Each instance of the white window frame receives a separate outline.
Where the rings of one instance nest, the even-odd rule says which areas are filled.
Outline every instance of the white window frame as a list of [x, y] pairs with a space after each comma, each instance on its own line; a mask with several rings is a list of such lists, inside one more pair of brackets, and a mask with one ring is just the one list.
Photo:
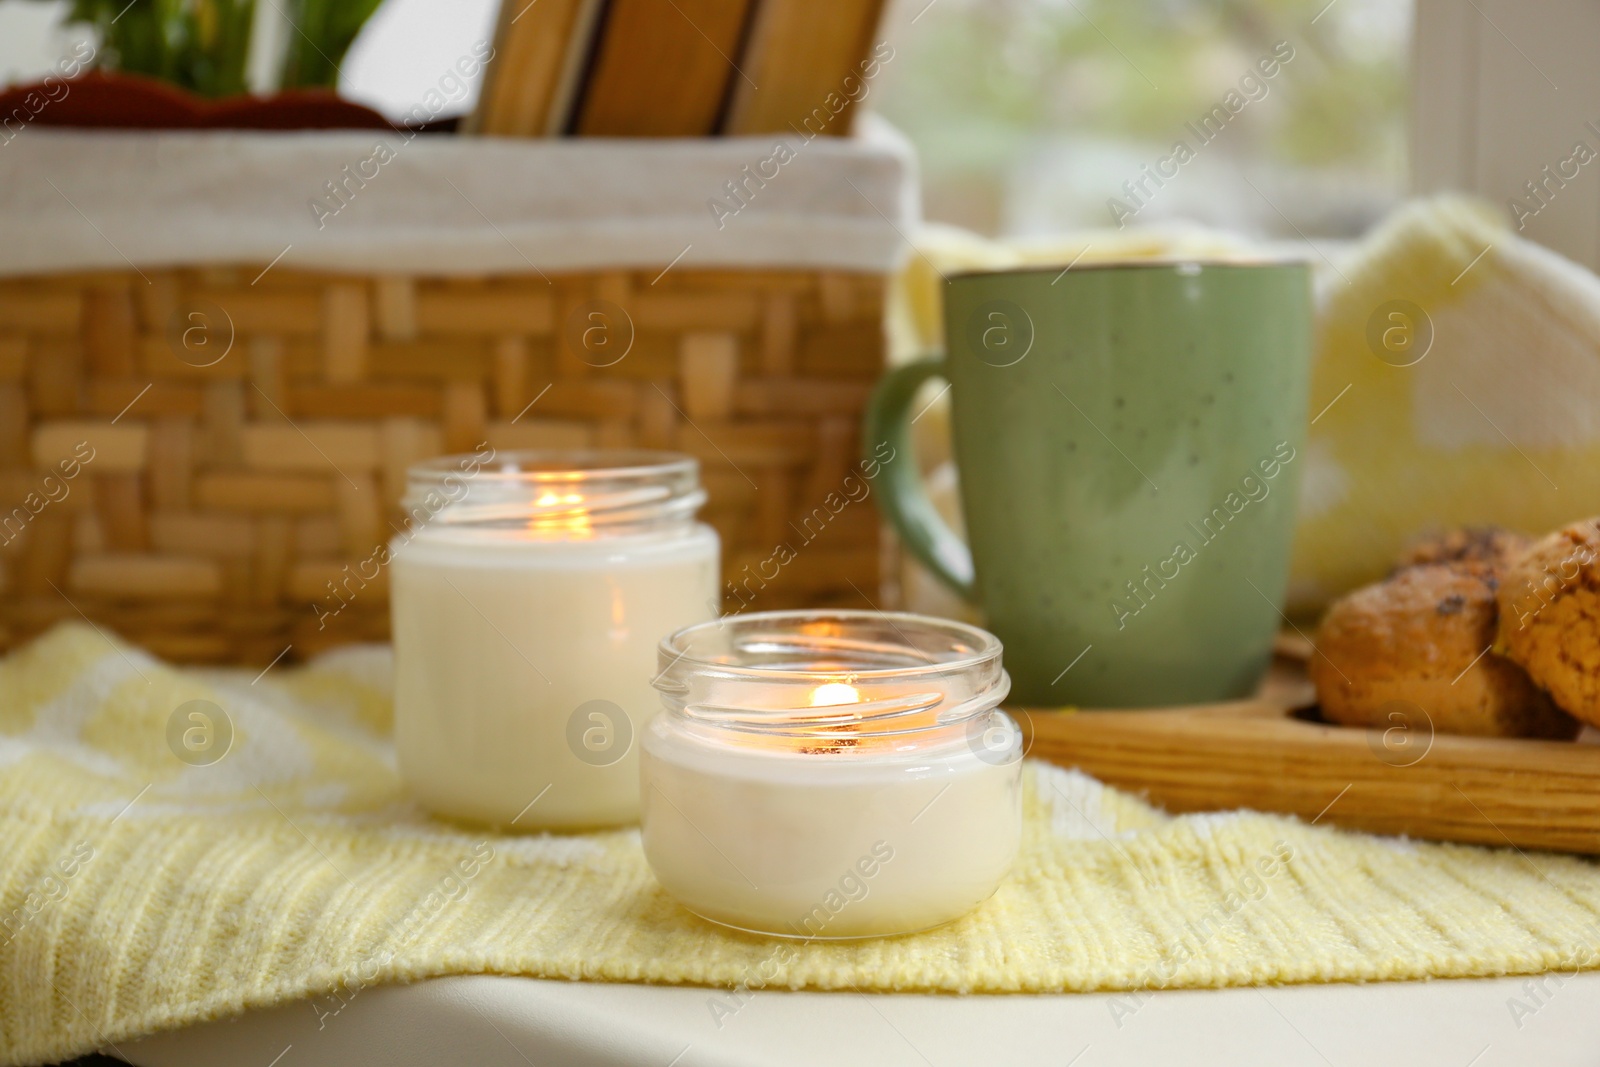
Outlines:
[[[1457, 190], [1478, 194], [1493, 203], [1526, 236], [1592, 269], [1600, 269], [1600, 66], [1593, 57], [1600, 42], [1600, 3], [1595, 0], [1415, 0], [1410, 151], [1413, 191], [1420, 193]], [[1580, 143], [1594, 158], [1581, 162]]]

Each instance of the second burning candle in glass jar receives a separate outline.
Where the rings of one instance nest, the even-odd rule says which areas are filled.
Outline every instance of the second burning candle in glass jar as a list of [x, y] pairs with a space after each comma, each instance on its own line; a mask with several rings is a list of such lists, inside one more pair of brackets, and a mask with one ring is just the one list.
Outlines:
[[692, 626], [662, 642], [658, 683], [665, 711], [645, 730], [641, 758], [644, 849], [662, 887], [697, 915], [742, 930], [802, 938], [865, 937], [917, 931], [959, 918], [992, 895], [1012, 866], [1021, 840], [1021, 734], [997, 706], [1009, 690], [998, 639], [972, 626], [910, 615], [839, 611], [759, 613]]
[[411, 530], [392, 542], [392, 608], [396, 663], [395, 732], [399, 770], [407, 791], [437, 815], [516, 830], [575, 829], [630, 823], [639, 815], [638, 734], [659, 708], [652, 685], [656, 646], [664, 634], [714, 615], [719, 579], [717, 535], [693, 517], [705, 498], [694, 458], [655, 452], [512, 453], [474, 465], [450, 456], [411, 468], [405, 505]]

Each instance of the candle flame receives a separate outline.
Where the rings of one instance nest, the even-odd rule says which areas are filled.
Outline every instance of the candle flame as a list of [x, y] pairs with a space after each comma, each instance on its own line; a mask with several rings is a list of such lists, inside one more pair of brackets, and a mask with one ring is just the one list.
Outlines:
[[854, 686], [846, 683], [835, 682], [822, 685], [815, 689], [811, 695], [811, 707], [836, 706], [860, 702], [860, 694]]
[[529, 527], [532, 531], [565, 533], [580, 537], [593, 535], [589, 512], [581, 507], [585, 502], [584, 494], [574, 492], [561, 492], [546, 490], [535, 499], [534, 503], [537, 508], [553, 508], [568, 506], [571, 510], [549, 516], [535, 517], [529, 521]]

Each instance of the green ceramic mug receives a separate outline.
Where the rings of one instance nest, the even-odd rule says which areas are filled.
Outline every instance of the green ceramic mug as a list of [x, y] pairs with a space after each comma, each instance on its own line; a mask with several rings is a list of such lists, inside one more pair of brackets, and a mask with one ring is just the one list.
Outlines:
[[[960, 274], [947, 279], [944, 292], [947, 355], [894, 369], [880, 382], [866, 415], [866, 447], [889, 441], [897, 457], [885, 466], [878, 502], [914, 557], [984, 611], [987, 625], [1003, 641], [1016, 703], [1120, 708], [1233, 699], [1252, 693], [1269, 662], [1286, 586], [1298, 480], [1303, 467], [1311, 325], [1310, 271], [1304, 262], [1127, 264]], [[939, 518], [920, 479], [910, 445], [909, 406], [920, 385], [938, 375], [950, 383], [954, 442], [969, 549]]]

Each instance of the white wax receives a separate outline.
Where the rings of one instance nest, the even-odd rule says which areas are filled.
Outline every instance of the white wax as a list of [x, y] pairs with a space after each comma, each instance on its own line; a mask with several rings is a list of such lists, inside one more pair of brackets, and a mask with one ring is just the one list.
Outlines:
[[[400, 774], [408, 792], [437, 815], [520, 830], [569, 829], [630, 823], [639, 815], [638, 747], [645, 725], [659, 710], [659, 696], [652, 688], [658, 642], [680, 627], [713, 618], [718, 590], [718, 541], [711, 528], [697, 524], [680, 533], [564, 540], [532, 539], [517, 532], [426, 527], [409, 542], [393, 544], [392, 594], [396, 673], [395, 737]], [[600, 719], [585, 711], [577, 732], [584, 759], [572, 744], [574, 711], [591, 701], [610, 701], [626, 714], [627, 722], [609, 722], [605, 704]]]
[[643, 749], [643, 839], [648, 860], [666, 891], [704, 918], [742, 929], [798, 937], [860, 937], [916, 931], [959, 918], [992, 895], [1013, 864], [1020, 844], [1020, 758], [998, 765], [982, 760], [960, 739], [937, 750], [886, 754], [785, 752], [708, 744], [672, 731], [659, 719], [646, 731]]

